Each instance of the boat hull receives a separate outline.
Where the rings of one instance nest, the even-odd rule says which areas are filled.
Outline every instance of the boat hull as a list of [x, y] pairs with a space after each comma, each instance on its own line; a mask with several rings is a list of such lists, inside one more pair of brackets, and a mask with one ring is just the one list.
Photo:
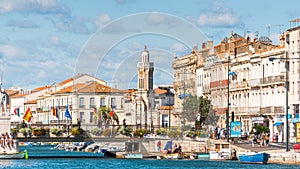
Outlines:
[[266, 164], [268, 161], [270, 155], [267, 153], [256, 153], [252, 154], [247, 154], [239, 155], [239, 161], [243, 163], [252, 164]]
[[125, 158], [130, 159], [142, 159], [143, 158], [143, 154], [125, 154]]
[[173, 153], [171, 154], [167, 154], [163, 155], [163, 158], [166, 159], [183, 159], [183, 155], [179, 153]]
[[19, 152], [21, 153], [7, 154], [0, 154], [0, 159], [24, 159], [25, 157], [25, 153], [23, 152]]
[[210, 160], [210, 154], [206, 153], [208, 154], [198, 154], [197, 157], [199, 160]]

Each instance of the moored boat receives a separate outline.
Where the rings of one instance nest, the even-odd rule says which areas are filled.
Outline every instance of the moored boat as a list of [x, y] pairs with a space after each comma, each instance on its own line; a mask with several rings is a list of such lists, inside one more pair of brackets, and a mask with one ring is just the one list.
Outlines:
[[208, 153], [204, 153], [202, 154], [198, 154], [197, 157], [199, 160], [210, 160], [210, 154]]
[[0, 159], [28, 159], [28, 155], [26, 149], [24, 152], [14, 153], [12, 153], [0, 154]]
[[129, 159], [142, 159], [143, 158], [143, 154], [142, 154], [129, 153], [125, 154], [124, 158]]
[[267, 163], [270, 156], [269, 154], [264, 152], [260, 153], [259, 153], [253, 152], [255, 153], [240, 154], [238, 157], [240, 162], [241, 161], [242, 163], [257, 164], [265, 164]]
[[182, 154], [183, 153], [173, 153], [169, 154], [164, 154], [163, 157], [165, 159], [183, 159], [184, 158]]

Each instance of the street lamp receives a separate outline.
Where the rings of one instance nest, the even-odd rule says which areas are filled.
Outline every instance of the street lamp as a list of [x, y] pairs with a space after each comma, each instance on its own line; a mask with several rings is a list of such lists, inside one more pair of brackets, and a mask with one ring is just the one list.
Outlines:
[[300, 58], [289, 58], [288, 59], [287, 54], [286, 52], [286, 57], [284, 58], [277, 58], [271, 57], [270, 56], [269, 61], [273, 62], [275, 60], [286, 60], [285, 65], [286, 72], [285, 85], [286, 102], [285, 117], [285, 121], [286, 129], [285, 133], [286, 139], [285, 137], [286, 143], [286, 150], [288, 153], [289, 149], [289, 139], [288, 141], [289, 137], [289, 132], [288, 134], [289, 130], [288, 117], [288, 108], [289, 110], [288, 101], [288, 69], [289, 71], [288, 66], [289, 66], [287, 60], [292, 59], [300, 59]]
[[226, 118], [226, 130], [227, 134], [226, 139], [228, 143], [229, 141], [229, 115], [230, 101], [229, 103], [230, 97], [230, 55], [228, 55], [228, 65], [226, 66], [228, 66], [227, 70], [228, 68], [227, 77], [228, 82], [227, 89], [227, 103]]

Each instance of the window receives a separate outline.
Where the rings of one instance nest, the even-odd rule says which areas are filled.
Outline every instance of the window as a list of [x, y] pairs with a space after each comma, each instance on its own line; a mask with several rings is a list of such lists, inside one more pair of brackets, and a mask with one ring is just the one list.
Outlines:
[[94, 108], [95, 106], [95, 100], [93, 96], [91, 99], [90, 97], [90, 108]]
[[90, 117], [89, 122], [92, 123], [94, 118], [94, 112], [90, 112]]
[[84, 98], [82, 97], [80, 97], [79, 102], [79, 108], [85, 108], [84, 103]]
[[168, 128], [169, 122], [168, 115], [162, 115], [162, 127], [164, 128]]
[[121, 101], [121, 109], [125, 108], [124, 107], [124, 98], [122, 98]]
[[105, 105], [105, 98], [100, 98], [100, 107], [106, 106]]
[[80, 112], [80, 122], [85, 122], [84, 117], [84, 112]]
[[111, 108], [115, 108], [115, 98], [111, 98]]

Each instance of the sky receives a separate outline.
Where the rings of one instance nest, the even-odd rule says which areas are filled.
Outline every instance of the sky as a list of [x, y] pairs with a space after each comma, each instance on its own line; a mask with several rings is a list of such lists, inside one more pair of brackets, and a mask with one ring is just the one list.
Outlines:
[[137, 88], [137, 64], [141, 59], [141, 55], [146, 45], [150, 55], [150, 61], [154, 62], [154, 84], [173, 84], [173, 73], [172, 64], [175, 54], [178, 58], [190, 53], [194, 45], [200, 49], [202, 43], [212, 39], [215, 45], [219, 44], [222, 39], [229, 36], [232, 32], [251, 37], [269, 36], [274, 44], [279, 44], [279, 34], [290, 28], [299, 25], [291, 24], [289, 21], [300, 17], [300, 1], [296, 0], [283, 1], [259, 0], [248, 1], [244, 0], [150, 0], [36, 0], [0, 0], [0, 71], [2, 75], [2, 86], [6, 89], [13, 87], [19, 87], [25, 89], [31, 89], [60, 82], [78, 74], [86, 73], [106, 81], [110, 86], [122, 89]]

